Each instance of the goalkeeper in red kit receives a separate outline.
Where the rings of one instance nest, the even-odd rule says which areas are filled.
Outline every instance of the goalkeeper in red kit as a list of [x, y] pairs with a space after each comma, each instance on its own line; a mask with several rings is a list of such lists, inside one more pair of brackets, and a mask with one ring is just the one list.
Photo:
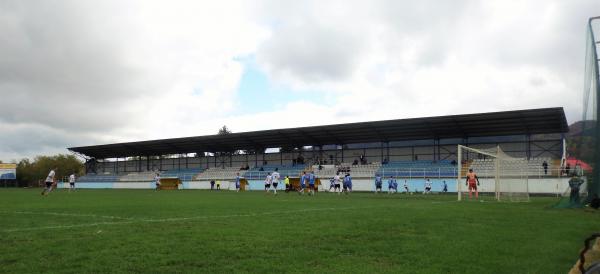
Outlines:
[[466, 185], [468, 186], [469, 194], [469, 198], [472, 198], [472, 192], [475, 191], [475, 198], [478, 199], [478, 191], [477, 186], [481, 184], [480, 183], [476, 173], [473, 172], [473, 169], [469, 169], [469, 171], [466, 175]]

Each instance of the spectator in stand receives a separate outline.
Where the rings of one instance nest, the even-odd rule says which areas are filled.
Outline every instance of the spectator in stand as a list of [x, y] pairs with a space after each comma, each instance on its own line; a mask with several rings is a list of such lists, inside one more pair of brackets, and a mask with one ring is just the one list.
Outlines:
[[571, 164], [567, 163], [565, 168], [565, 172], [568, 177], [570, 174], [570, 165]]
[[548, 168], [548, 164], [545, 160], [542, 164], [544, 171], [544, 175], [547, 175]]

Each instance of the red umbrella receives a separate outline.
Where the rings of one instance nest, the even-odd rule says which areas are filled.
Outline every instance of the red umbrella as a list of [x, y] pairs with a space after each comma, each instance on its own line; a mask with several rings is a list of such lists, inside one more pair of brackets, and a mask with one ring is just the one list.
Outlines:
[[577, 165], [578, 165], [585, 171], [592, 171], [592, 167], [590, 165], [583, 161], [575, 158], [576, 157], [568, 157], [566, 161], [570, 166], [572, 168], [573, 168]]

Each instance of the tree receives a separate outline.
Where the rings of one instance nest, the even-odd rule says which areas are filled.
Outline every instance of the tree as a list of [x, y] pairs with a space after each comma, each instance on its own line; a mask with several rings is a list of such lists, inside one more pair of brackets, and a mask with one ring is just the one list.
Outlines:
[[231, 130], [228, 129], [226, 125], [223, 126], [223, 127], [219, 129], [218, 134], [219, 135], [226, 135], [232, 133]]
[[23, 184], [27, 184], [34, 183], [45, 178], [50, 170], [57, 167], [56, 174], [56, 178], [60, 179], [71, 174], [82, 175], [84, 172], [84, 166], [82, 162], [73, 155], [69, 155], [59, 154], [60, 155], [48, 156], [36, 156], [33, 161], [26, 158], [21, 160], [17, 165], [17, 181]]

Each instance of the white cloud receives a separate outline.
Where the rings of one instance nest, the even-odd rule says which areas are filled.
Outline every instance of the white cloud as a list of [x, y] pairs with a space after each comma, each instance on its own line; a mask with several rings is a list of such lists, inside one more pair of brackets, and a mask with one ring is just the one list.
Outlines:
[[[77, 1], [43, 2], [1, 1], [0, 9], [0, 130], [9, 133], [0, 138], [0, 160], [45, 153], [65, 152], [64, 147], [113, 142], [212, 134], [225, 124], [236, 132], [276, 128], [374, 120], [545, 107], [564, 106], [571, 123], [580, 117], [585, 21], [600, 9], [600, 1], [452, 1], [235, 1], [201, 2], [195, 1], [85, 2]], [[327, 100], [319, 102], [309, 100], [284, 102], [284, 107], [258, 113], [240, 112], [237, 91], [245, 69], [241, 59], [253, 55], [272, 85], [298, 90], [322, 91]]]

